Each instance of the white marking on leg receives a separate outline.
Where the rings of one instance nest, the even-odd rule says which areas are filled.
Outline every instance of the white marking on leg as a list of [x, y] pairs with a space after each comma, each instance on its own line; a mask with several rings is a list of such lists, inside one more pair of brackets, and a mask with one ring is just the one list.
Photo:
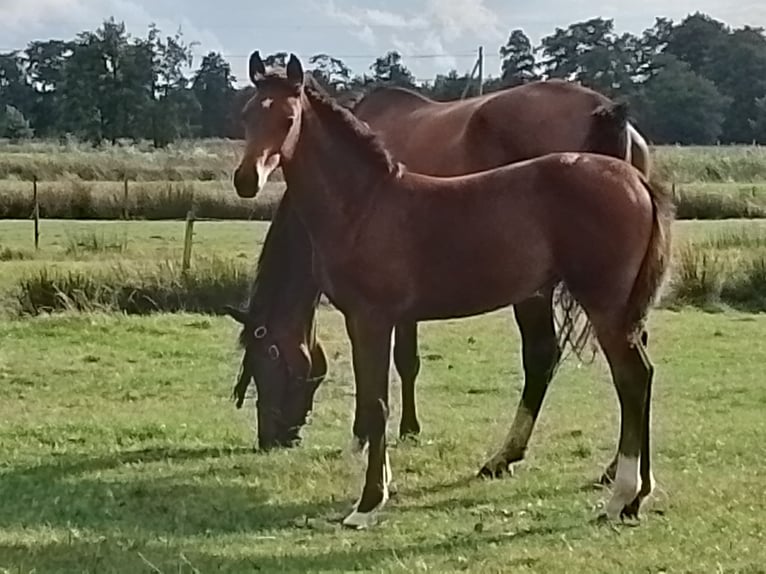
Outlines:
[[639, 457], [627, 457], [621, 453], [619, 456], [616, 475], [613, 488], [613, 494], [607, 505], [606, 510], [607, 517], [611, 520], [618, 520], [625, 506], [631, 503], [638, 494], [640, 486], [640, 478]]
[[382, 498], [380, 503], [368, 512], [359, 512], [358, 507], [361, 500], [361, 496], [354, 505], [352, 511], [343, 521], [343, 525], [349, 527], [357, 529], [365, 529], [375, 525], [380, 511], [385, 505], [390, 498], [389, 487], [392, 480], [392, 475], [389, 456], [386, 450], [384, 457], [383, 473]]

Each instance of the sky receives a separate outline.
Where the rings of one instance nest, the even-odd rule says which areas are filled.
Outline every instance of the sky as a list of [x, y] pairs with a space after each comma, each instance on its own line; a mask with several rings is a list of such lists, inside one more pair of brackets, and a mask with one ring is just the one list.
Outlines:
[[398, 50], [417, 78], [427, 79], [455, 68], [460, 72], [470, 71], [479, 45], [484, 45], [487, 75], [498, 75], [500, 61], [497, 52], [513, 28], [522, 28], [536, 45], [540, 38], [574, 22], [597, 16], [614, 19], [616, 32], [630, 31], [637, 34], [652, 25], [657, 15], [679, 21], [691, 12], [702, 11], [736, 28], [745, 24], [766, 27], [766, 0], [760, 0], [610, 0], [287, 0], [0, 0], [0, 52], [21, 48], [34, 39], [70, 39], [83, 30], [93, 30], [109, 15], [126, 23], [129, 32], [144, 36], [149, 23], [155, 22], [164, 33], [171, 34], [180, 28], [186, 40], [200, 42], [194, 49], [197, 64], [202, 55], [212, 50], [222, 52], [232, 66], [233, 73], [241, 80], [246, 77], [247, 56], [256, 48], [266, 55], [278, 51], [293, 52], [303, 59], [320, 52], [339, 57], [357, 74], [367, 71], [374, 58], [391, 50]]

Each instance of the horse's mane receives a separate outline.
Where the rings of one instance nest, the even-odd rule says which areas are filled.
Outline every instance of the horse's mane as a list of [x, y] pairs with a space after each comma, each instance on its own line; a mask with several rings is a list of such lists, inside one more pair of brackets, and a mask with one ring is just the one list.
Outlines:
[[272, 304], [280, 290], [284, 288], [283, 274], [277, 272], [278, 269], [287, 269], [292, 252], [293, 236], [291, 232], [291, 226], [295, 224], [295, 215], [291, 210], [289, 195], [285, 192], [270, 223], [264, 242], [257, 261], [255, 275], [251, 286], [248, 307], [248, 314], [252, 317], [263, 315], [264, 307]]
[[349, 110], [341, 106], [328, 95], [311, 75], [307, 73], [304, 85], [304, 93], [312, 106], [312, 110], [325, 122], [338, 127], [338, 134], [350, 144], [360, 151], [376, 166], [391, 174], [398, 166], [383, 143], [382, 139]]

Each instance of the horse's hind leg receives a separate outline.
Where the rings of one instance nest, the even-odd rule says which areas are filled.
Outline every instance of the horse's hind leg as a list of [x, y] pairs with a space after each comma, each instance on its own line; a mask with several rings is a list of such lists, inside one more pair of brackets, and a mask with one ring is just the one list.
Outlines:
[[414, 436], [420, 434], [420, 425], [417, 417], [415, 395], [415, 381], [420, 369], [420, 360], [417, 347], [417, 323], [406, 323], [395, 326], [395, 339], [393, 356], [395, 365], [401, 379], [402, 391], [402, 410], [399, 431], [400, 437]]
[[486, 477], [498, 477], [508, 470], [510, 464], [522, 460], [554, 371], [561, 357], [561, 351], [558, 345], [553, 316], [552, 291], [541, 296], [528, 299], [514, 306], [515, 319], [520, 329], [525, 380], [523, 391], [512, 424], [501, 448], [482, 468], [479, 474]]
[[[598, 482], [603, 485], [611, 485], [615, 480], [619, 455], [619, 450], [618, 450], [609, 464], [605, 469]], [[641, 334], [641, 341], [645, 349], [648, 345], [648, 334], [646, 330], [643, 330]]]
[[612, 496], [606, 507], [606, 517], [613, 520], [623, 517], [637, 517], [641, 502], [650, 494], [654, 484], [651, 468], [650, 449], [650, 404], [653, 369], [641, 341], [630, 342], [626, 334], [612, 331], [607, 333], [597, 328], [599, 340], [609, 363], [621, 408], [621, 428], [618, 452], [618, 460]]

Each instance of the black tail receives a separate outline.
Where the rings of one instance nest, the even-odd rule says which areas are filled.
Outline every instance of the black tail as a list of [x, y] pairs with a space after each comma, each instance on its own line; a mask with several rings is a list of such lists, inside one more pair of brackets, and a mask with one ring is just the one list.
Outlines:
[[588, 139], [588, 151], [616, 157], [621, 159], [625, 159], [630, 136], [628, 130], [628, 105], [624, 102], [614, 102], [610, 100], [597, 106], [592, 113], [593, 119]]

